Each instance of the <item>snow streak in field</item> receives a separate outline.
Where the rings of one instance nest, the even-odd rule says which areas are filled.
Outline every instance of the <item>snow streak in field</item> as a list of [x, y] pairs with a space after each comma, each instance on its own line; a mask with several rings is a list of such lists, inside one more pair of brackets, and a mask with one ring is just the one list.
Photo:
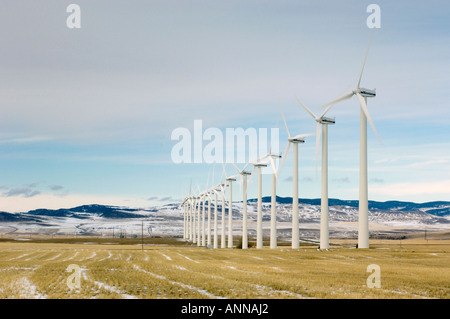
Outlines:
[[183, 283], [170, 280], [163, 276], [156, 274], [153, 273], [141, 268], [135, 264], [134, 263], [133, 268], [139, 271], [143, 272], [161, 280], [164, 280], [173, 285], [177, 285], [183, 287], [181, 288], [186, 288], [197, 292], [210, 298], [220, 299], [224, 299], [226, 298], [214, 295], [203, 289], [189, 285], [187, 285]]
[[45, 299], [48, 297], [45, 295], [43, 295], [38, 291], [36, 286], [26, 277], [26, 276], [12, 282], [13, 286], [17, 287], [19, 298], [32, 299]]
[[177, 254], [180, 255], [182, 257], [183, 257], [188, 260], [196, 263], [201, 263], [199, 261], [193, 260], [190, 258], [186, 256], [179, 253]]
[[88, 278], [85, 272], [86, 269], [82, 269], [82, 272], [84, 280], [88, 281], [92, 281], [97, 287], [105, 289], [111, 292], [116, 293], [122, 296], [123, 298], [128, 299], [136, 299], [138, 298], [132, 295], [122, 293], [120, 290], [114, 287], [99, 281], [91, 280]]
[[98, 262], [103, 261], [112, 257], [112, 254], [109, 250], [108, 253], [109, 255], [106, 257], [103, 258], [97, 261], [100, 261]]

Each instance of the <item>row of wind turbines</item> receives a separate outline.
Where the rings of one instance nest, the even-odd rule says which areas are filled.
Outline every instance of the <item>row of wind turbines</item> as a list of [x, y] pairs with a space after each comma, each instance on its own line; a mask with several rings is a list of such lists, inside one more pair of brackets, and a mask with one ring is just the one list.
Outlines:
[[[248, 177], [257, 169], [258, 183], [257, 188], [258, 194], [256, 236], [256, 249], [263, 249], [262, 196], [262, 182], [261, 169], [270, 165], [272, 170], [271, 214], [270, 219], [270, 248], [277, 248], [276, 195], [276, 187], [277, 181], [292, 144], [293, 150], [292, 244], [292, 249], [298, 249], [300, 244], [299, 232], [298, 189], [298, 145], [306, 142], [305, 138], [313, 134], [300, 134], [291, 136], [286, 120], [282, 111], [281, 113], [288, 136], [287, 146], [283, 156], [269, 152], [264, 156], [254, 161], [247, 163], [241, 170], [233, 163], [238, 174], [228, 177], [224, 168], [225, 181], [203, 191], [191, 196], [191, 189], [181, 204], [184, 209], [184, 239], [200, 246], [211, 246], [219, 249], [218, 232], [218, 209], [221, 205], [221, 248], [233, 248], [232, 186], [239, 176], [242, 187], [242, 249], [248, 249], [247, 204]], [[322, 135], [321, 187], [320, 249], [329, 249], [328, 172], [328, 125], [335, 125], [335, 119], [325, 116], [333, 105], [347, 100], [356, 95], [360, 105], [360, 161], [358, 235], [358, 248], [369, 248], [368, 197], [367, 156], [367, 122], [368, 120], [376, 136], [381, 141], [371, 117], [367, 105], [367, 98], [372, 98], [376, 96], [376, 91], [360, 87], [361, 80], [368, 53], [373, 36], [372, 34], [364, 56], [356, 86], [353, 90], [323, 105], [324, 110], [319, 117], [298, 99], [300, 104], [317, 123], [316, 130], [316, 169], [317, 165], [320, 140]], [[228, 186], [228, 242], [226, 242], [226, 190]], [[214, 225], [211, 227], [211, 205], [214, 201]], [[283, 157], [283, 160], [277, 172], [275, 160]], [[246, 170], [251, 164], [254, 168], [251, 172]]]

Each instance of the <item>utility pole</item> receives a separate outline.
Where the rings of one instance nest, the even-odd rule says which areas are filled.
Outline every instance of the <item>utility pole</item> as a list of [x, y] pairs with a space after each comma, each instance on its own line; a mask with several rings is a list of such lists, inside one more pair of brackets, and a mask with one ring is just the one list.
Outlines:
[[144, 249], [143, 246], [143, 220], [140, 222], [142, 222], [141, 227], [141, 237], [142, 251]]

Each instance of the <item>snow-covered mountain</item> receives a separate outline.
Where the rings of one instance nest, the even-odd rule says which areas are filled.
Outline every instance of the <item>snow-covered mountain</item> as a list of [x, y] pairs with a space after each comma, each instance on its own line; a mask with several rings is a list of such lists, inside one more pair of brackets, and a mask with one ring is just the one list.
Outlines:
[[[19, 213], [12, 213], [0, 212], [0, 234], [17, 235], [53, 234], [64, 235], [123, 236], [129, 237], [140, 236], [144, 228], [145, 235], [160, 236], [182, 236], [183, 230], [183, 211], [179, 204], [175, 203], [163, 206], [147, 208], [135, 208], [99, 205], [86, 205], [72, 208], [52, 210], [46, 209], [40, 209]], [[430, 231], [450, 231], [450, 202], [442, 202], [418, 203], [394, 201], [384, 202], [369, 201], [369, 218], [371, 234], [387, 234], [403, 230], [422, 231], [426, 229]], [[336, 237], [356, 237], [358, 216], [358, 201], [350, 200], [329, 199], [329, 209], [330, 235]], [[312, 238], [317, 237], [320, 220], [320, 199], [299, 199], [299, 214], [300, 226], [303, 236]], [[289, 237], [292, 212], [292, 197], [277, 197], [277, 220], [280, 237]], [[253, 234], [256, 221], [256, 199], [249, 199], [248, 204], [249, 232]], [[242, 202], [234, 202], [233, 207], [233, 217], [235, 230], [239, 235], [240, 227]], [[270, 197], [263, 197], [263, 221], [268, 232], [270, 216]], [[221, 207], [218, 206], [220, 226]], [[212, 204], [211, 213], [213, 217], [214, 209]], [[226, 211], [228, 215], [228, 206]]]

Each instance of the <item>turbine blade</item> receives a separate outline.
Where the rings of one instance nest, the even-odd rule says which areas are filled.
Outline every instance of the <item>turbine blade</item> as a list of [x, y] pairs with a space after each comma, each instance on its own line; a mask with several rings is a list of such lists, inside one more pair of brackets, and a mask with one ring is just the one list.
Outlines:
[[305, 105], [297, 98], [297, 100], [304, 109], [316, 120], [319, 118]]
[[288, 142], [288, 144], [285, 151], [282, 162], [278, 170], [278, 177], [281, 173], [281, 171], [286, 159], [288, 153], [290, 148], [291, 142]]
[[357, 96], [360, 103], [361, 107], [367, 118], [371, 126], [373, 131], [380, 142], [381, 143], [382, 143], [381, 138], [380, 138], [373, 122], [367, 106], [366, 101], [363, 96], [359, 93], [357, 93]]
[[333, 105], [340, 102], [351, 98], [354, 94], [353, 92], [346, 94], [334, 100], [323, 105], [322, 108], [325, 107], [327, 107], [323, 113], [322, 113], [321, 117], [323, 117], [329, 110]]
[[232, 162], [232, 164], [236, 170], [240, 173], [241, 172], [237, 166], [236, 167], [235, 163]]
[[[358, 79], [357, 85], [356, 88], [358, 89], [360, 88], [360, 84], [364, 68], [368, 53], [370, 47], [374, 34], [374, 32], [373, 32], [369, 40], [368, 46], [367, 46], [363, 60], [360, 72]], [[376, 30], [375, 28], [374, 31]]]
[[211, 167], [208, 171], [208, 175], [206, 183], [206, 187], [207, 189], [209, 185], [209, 181], [211, 173]]
[[271, 163], [271, 167], [273, 174], [275, 174], [277, 180], [278, 178], [278, 177], [275, 166], [275, 162], [272, 156], [269, 157]]
[[227, 177], [228, 179], [227, 173], [226, 175], [225, 165], [226, 164], [222, 163], [223, 173], [226, 179]]
[[289, 138], [291, 137], [286, 121], [284, 114], [280, 105], [280, 110], [284, 124]]
[[312, 136], [315, 134], [313, 133], [307, 133], [303, 134], [299, 134], [293, 137], [294, 138], [302, 138]]
[[256, 167], [257, 166], [253, 166], [253, 168], [249, 179], [248, 184], [250, 184], [254, 175], [254, 171]]
[[321, 124], [319, 123], [317, 123], [316, 128], [316, 159], [315, 163], [316, 163], [315, 167], [316, 171], [316, 176], [317, 178], [318, 166], [318, 158], [320, 142], [321, 132]]

